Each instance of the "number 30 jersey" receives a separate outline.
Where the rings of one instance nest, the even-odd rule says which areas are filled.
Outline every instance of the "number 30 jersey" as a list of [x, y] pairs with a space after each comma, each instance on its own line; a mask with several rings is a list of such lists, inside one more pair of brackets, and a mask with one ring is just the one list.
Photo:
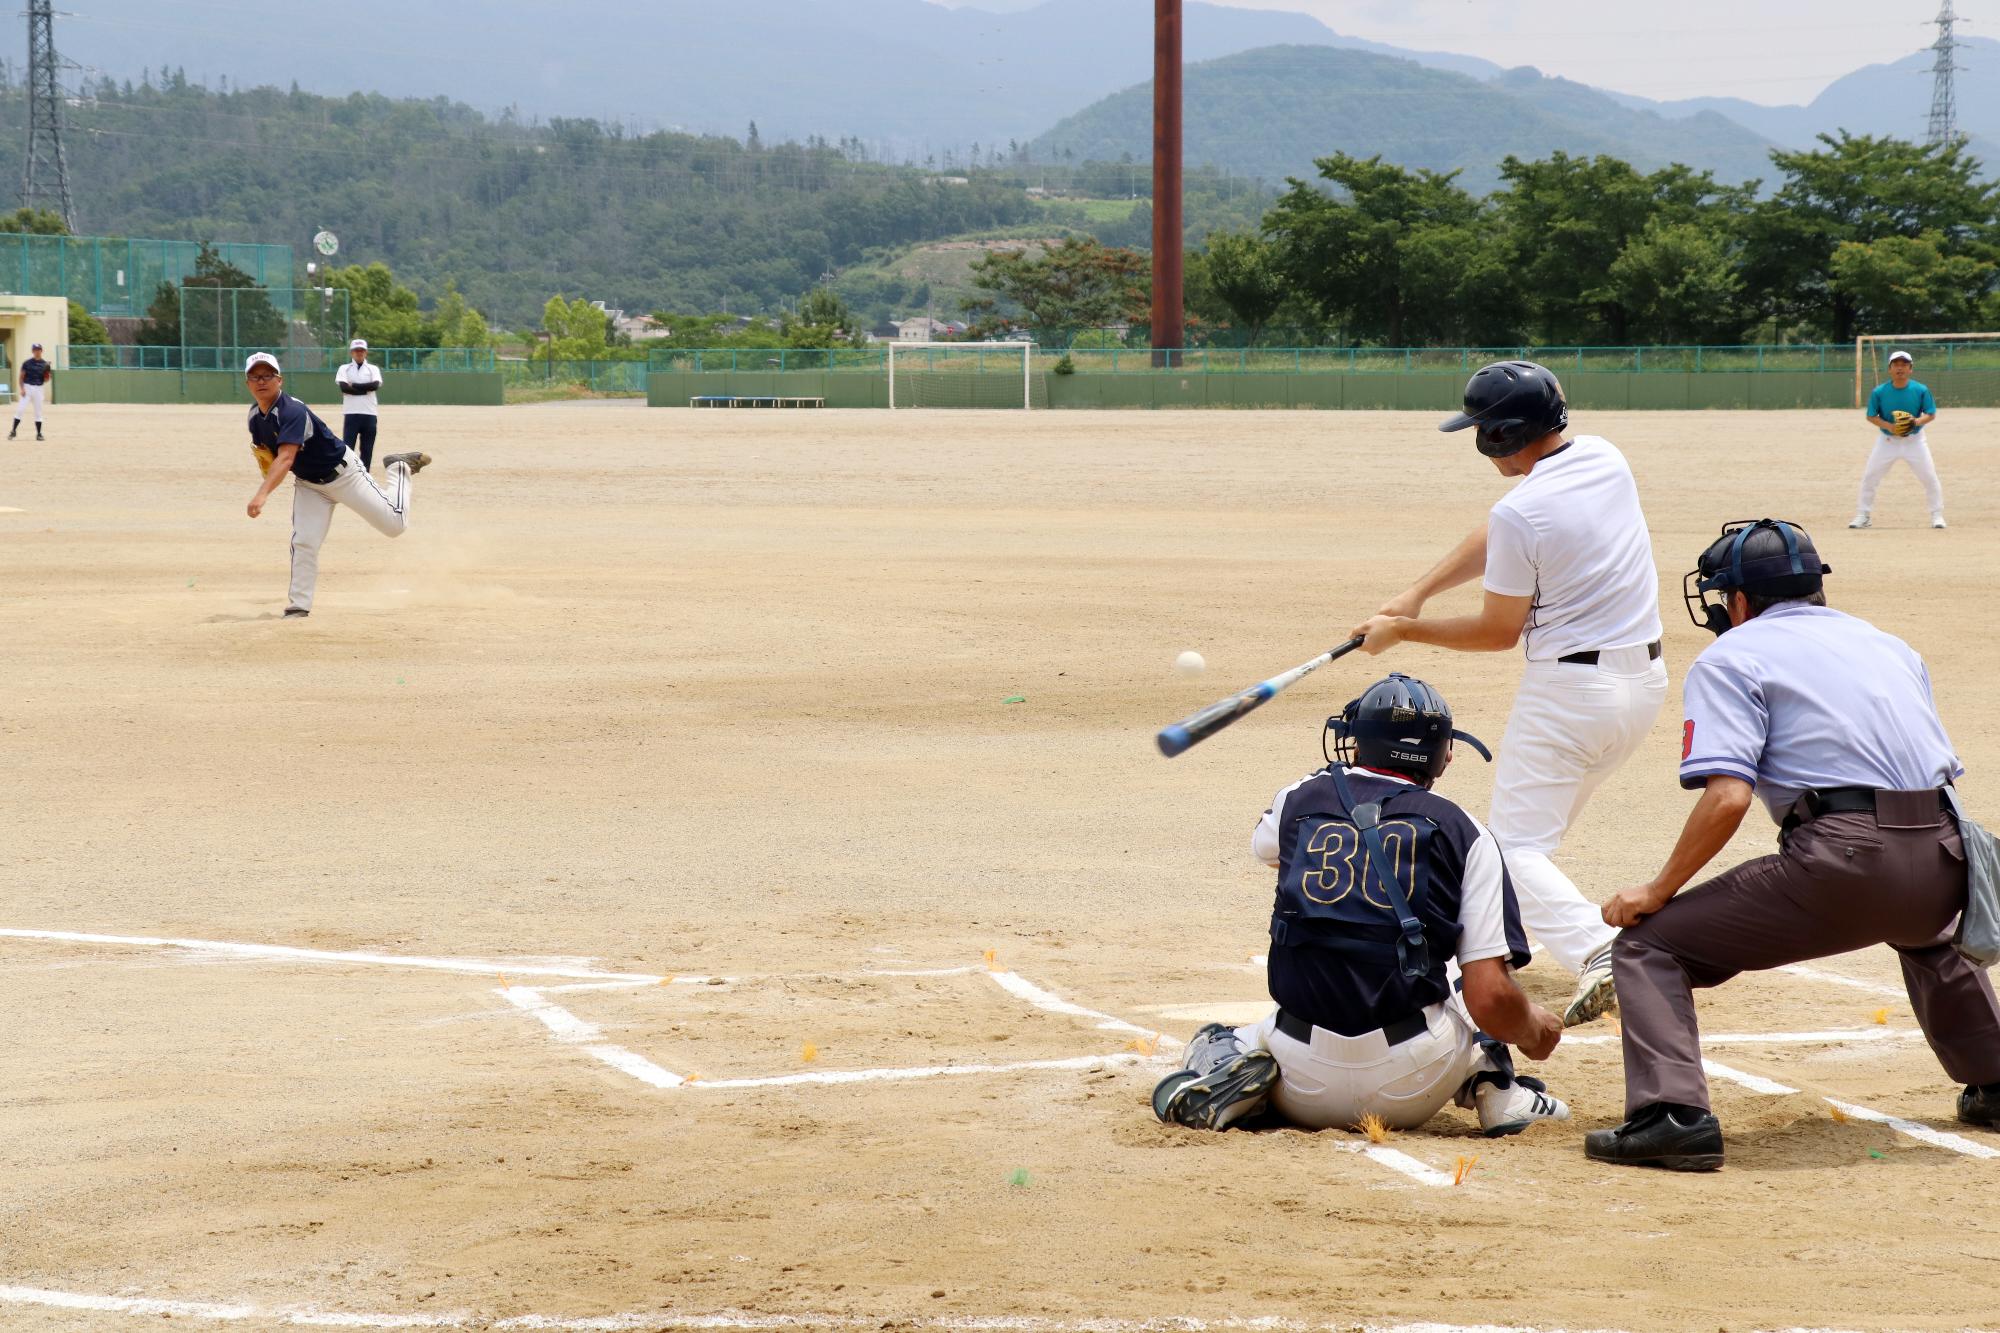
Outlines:
[[1427, 977], [1403, 978], [1396, 955], [1397, 917], [1364, 843], [1324, 769], [1283, 790], [1260, 821], [1252, 840], [1252, 853], [1279, 871], [1268, 972], [1270, 993], [1280, 1006], [1315, 1025], [1345, 1035], [1361, 1035], [1418, 1012], [1450, 994], [1445, 959], [1455, 956], [1461, 964], [1502, 956], [1517, 968], [1529, 962], [1525, 934], [1497, 844], [1489, 831], [1455, 804], [1408, 781], [1372, 770], [1345, 769], [1356, 802], [1381, 802], [1380, 825], [1384, 847], [1403, 893], [1422, 922], [1434, 963]]

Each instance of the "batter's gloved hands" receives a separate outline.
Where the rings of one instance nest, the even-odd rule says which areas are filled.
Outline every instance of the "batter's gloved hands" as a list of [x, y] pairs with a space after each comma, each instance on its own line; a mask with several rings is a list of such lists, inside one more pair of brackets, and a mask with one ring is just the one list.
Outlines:
[[1892, 423], [1891, 433], [1900, 437], [1909, 436], [1914, 426], [1914, 416], [1910, 413], [1898, 410], [1892, 413], [1891, 419]]

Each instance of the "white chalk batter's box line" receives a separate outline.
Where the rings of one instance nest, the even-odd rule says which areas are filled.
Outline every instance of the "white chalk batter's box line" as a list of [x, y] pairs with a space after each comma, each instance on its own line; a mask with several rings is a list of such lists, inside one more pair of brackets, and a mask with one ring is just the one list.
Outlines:
[[[558, 990], [623, 990], [662, 985], [709, 985], [734, 979], [609, 972], [589, 967], [327, 950], [153, 936], [130, 936], [0, 928], [0, 938], [179, 950], [261, 961], [414, 969], [507, 978], [516, 975], [566, 983], [548, 987], [504, 985], [496, 992], [511, 1005], [541, 1022], [553, 1038], [652, 1088], [678, 1090], [738, 1090], [805, 1085], [832, 1085], [1044, 1070], [1078, 1070], [1161, 1062], [1165, 1057], [1142, 1050], [1050, 1060], [885, 1069], [809, 1071], [749, 1078], [702, 1080], [671, 1071], [638, 1053], [604, 1040], [600, 1029], [545, 997]], [[982, 972], [1003, 990], [1040, 1010], [1094, 1021], [1098, 1029], [1133, 1035], [1157, 1050], [1182, 1043], [1156, 1031], [1073, 1003], [1011, 972], [989, 968]], [[1827, 1097], [1843, 1114], [1885, 1125], [1929, 1145], [1980, 1158], [2000, 1158], [2000, 1152], [1960, 1136]], [[1879, 1027], [1804, 1033], [1710, 1035], [1703, 1045], [1811, 1043], [1825, 1045], [1897, 1039], [1911, 1034]], [[1455, 1178], [1391, 1147], [1338, 1139], [1340, 1145], [1427, 1187], [1452, 1187]], [[965, 966], [789, 975], [788, 979], [807, 977], [944, 976], [982, 973], [979, 967]], [[1783, 1084], [1705, 1061], [1712, 1073], [1757, 1092], [1778, 1095], [1798, 1091]], [[1868, 988], [1872, 984], [1800, 968], [1794, 974]], [[1593, 1034], [1568, 1039], [1576, 1045], [1607, 1044], [1615, 1038]]]
[[[309, 1307], [263, 1307], [247, 1302], [225, 1303], [67, 1292], [35, 1287], [0, 1285], [0, 1305], [226, 1324], [248, 1322], [269, 1326], [384, 1329], [465, 1328], [556, 1333], [643, 1333], [648, 1330], [690, 1333], [707, 1330], [876, 1330], [886, 1326], [938, 1333], [1570, 1333], [1560, 1328], [1501, 1325], [1464, 1326], [1440, 1323], [1384, 1325], [1310, 1321], [1281, 1316], [1249, 1317], [1058, 1318], [1019, 1315], [911, 1316], [816, 1313], [775, 1314], [738, 1310], [691, 1314], [666, 1310], [585, 1317], [529, 1315], [496, 1318], [467, 1312], [375, 1313], [325, 1311]], [[1844, 1330], [1793, 1328], [1748, 1333], [1851, 1333], [1852, 1324]], [[1619, 1333], [1614, 1329], [1594, 1329], [1587, 1333]]]

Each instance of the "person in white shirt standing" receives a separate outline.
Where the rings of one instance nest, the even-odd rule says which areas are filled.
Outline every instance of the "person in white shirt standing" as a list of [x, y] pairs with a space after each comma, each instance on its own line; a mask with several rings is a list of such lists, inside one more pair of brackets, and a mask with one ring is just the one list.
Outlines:
[[[1440, 425], [1444, 432], [1476, 427], [1476, 447], [1503, 476], [1522, 479], [1439, 564], [1352, 632], [1372, 655], [1407, 641], [1466, 651], [1503, 651], [1525, 638], [1527, 664], [1499, 750], [1488, 824], [1501, 847], [1526, 925], [1553, 958], [1579, 975], [1578, 989], [1563, 1016], [1566, 1026], [1589, 1022], [1616, 1004], [1610, 949], [1616, 933], [1552, 860], [1563, 836], [1598, 785], [1634, 753], [1654, 724], [1667, 693], [1667, 672], [1661, 656], [1658, 576], [1634, 478], [1620, 450], [1599, 436], [1565, 440], [1567, 405], [1557, 377], [1536, 362], [1508, 361], [1485, 366], [1467, 383], [1463, 411]], [[1424, 620], [1421, 609], [1433, 595], [1483, 575], [1484, 601], [1479, 614]]]
[[378, 394], [383, 382], [381, 369], [367, 361], [368, 345], [365, 339], [355, 338], [350, 345], [351, 362], [341, 365], [336, 374], [336, 383], [343, 397], [343, 417], [342, 440], [346, 447], [355, 449], [361, 461], [364, 472], [372, 470], [372, 459], [378, 424]]

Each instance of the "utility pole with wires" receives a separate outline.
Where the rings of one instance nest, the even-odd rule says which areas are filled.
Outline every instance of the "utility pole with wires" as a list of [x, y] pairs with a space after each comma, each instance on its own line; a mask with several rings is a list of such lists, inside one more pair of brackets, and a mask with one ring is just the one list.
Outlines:
[[1932, 48], [1935, 53], [1933, 94], [1929, 117], [1927, 143], [1933, 146], [1949, 145], [1962, 139], [1956, 119], [1954, 72], [1961, 68], [1955, 64], [1955, 52], [1966, 44], [1955, 37], [1955, 25], [1962, 21], [1955, 15], [1953, 0], [1943, 0], [1938, 15], [1932, 22], [1939, 30], [1939, 35]]
[[57, 76], [59, 62], [53, 39], [53, 0], [28, 0], [27, 17], [29, 57], [29, 132], [22, 189], [22, 206], [29, 208], [46, 208], [58, 214], [67, 228], [75, 231], [75, 218], [62, 139], [62, 98]]

